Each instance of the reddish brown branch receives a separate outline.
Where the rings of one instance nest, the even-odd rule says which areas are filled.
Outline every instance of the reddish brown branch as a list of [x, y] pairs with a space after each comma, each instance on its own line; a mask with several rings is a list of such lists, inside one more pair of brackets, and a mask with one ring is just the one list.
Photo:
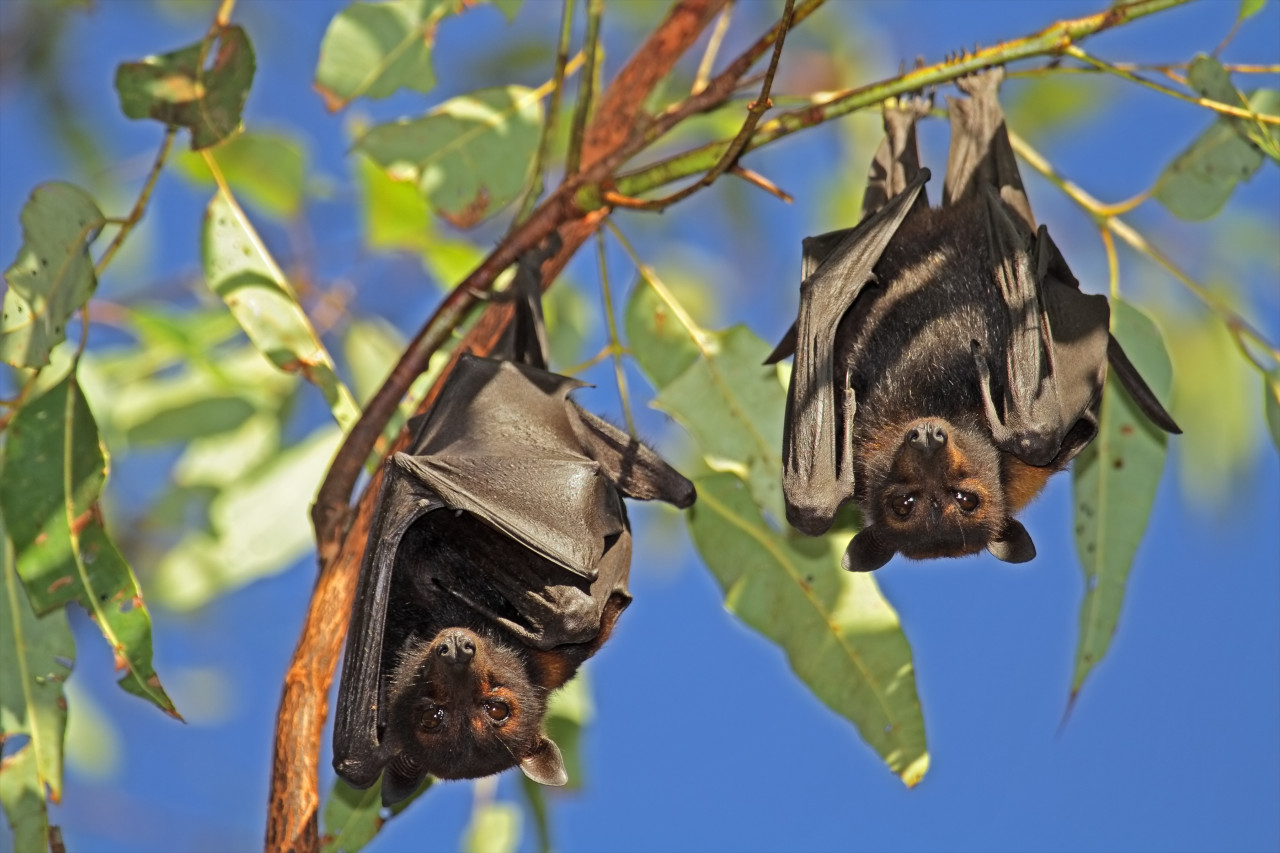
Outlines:
[[[318, 779], [320, 744], [327, 711], [326, 699], [343, 642], [360, 560], [381, 481], [380, 474], [373, 477], [352, 512], [347, 505], [360, 469], [408, 386], [425, 368], [428, 359], [500, 272], [558, 228], [564, 244], [560, 252], [544, 265], [544, 281], [552, 281], [580, 245], [598, 228], [608, 210], [598, 210], [585, 217], [569, 202], [582, 184], [604, 180], [629, 155], [622, 152], [632, 135], [644, 100], [714, 17], [726, 0], [679, 0], [605, 92], [587, 132], [582, 153], [583, 171], [567, 181], [456, 287], [411, 344], [348, 436], [318, 495], [313, 512], [320, 570], [299, 643], [287, 673], [277, 723], [265, 846], [268, 851], [314, 851], [318, 849]], [[510, 306], [493, 302], [457, 351], [489, 352], [510, 319]], [[452, 368], [452, 361], [421, 405], [428, 407]], [[408, 440], [402, 432], [391, 450], [401, 449]]]

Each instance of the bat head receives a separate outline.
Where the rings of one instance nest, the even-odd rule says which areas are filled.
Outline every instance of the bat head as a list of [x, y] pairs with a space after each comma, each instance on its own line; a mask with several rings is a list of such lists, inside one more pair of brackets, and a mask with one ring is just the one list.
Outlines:
[[866, 526], [851, 542], [841, 564], [850, 571], [869, 571], [882, 567], [896, 552], [913, 559], [967, 555], [986, 548], [1003, 561], [1022, 562], [1034, 556], [1034, 546], [1022, 525], [1010, 517], [1001, 478], [1002, 456], [984, 427], [936, 418], [923, 418], [882, 430], [876, 440], [868, 442], [864, 465], [865, 496], [862, 505]]
[[526, 652], [513, 644], [463, 628], [446, 628], [430, 640], [409, 644], [393, 674], [389, 694], [387, 735], [390, 757], [383, 775], [383, 803], [389, 805], [408, 797], [428, 774], [444, 779], [475, 778], [495, 774], [518, 764], [531, 779], [545, 785], [563, 785], [568, 781], [558, 746], [541, 732], [548, 691], [537, 684], [537, 675]]

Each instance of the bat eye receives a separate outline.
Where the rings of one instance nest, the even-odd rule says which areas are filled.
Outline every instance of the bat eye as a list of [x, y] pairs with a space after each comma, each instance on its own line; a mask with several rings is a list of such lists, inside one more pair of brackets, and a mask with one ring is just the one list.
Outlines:
[[964, 513], [971, 513], [976, 510], [980, 502], [978, 496], [972, 493], [957, 491], [955, 495], [955, 502]]
[[445, 718], [445, 713], [444, 709], [436, 706], [430, 706], [422, 717], [420, 724], [421, 729], [425, 731], [437, 731], [442, 725]]
[[502, 701], [494, 700], [485, 703], [484, 708], [488, 716], [492, 721], [500, 723], [506, 721], [510, 715], [510, 708], [508, 704]]
[[903, 495], [895, 497], [891, 500], [890, 507], [893, 513], [900, 518], [905, 518], [909, 516], [913, 508], [915, 501], [915, 497], [910, 495]]

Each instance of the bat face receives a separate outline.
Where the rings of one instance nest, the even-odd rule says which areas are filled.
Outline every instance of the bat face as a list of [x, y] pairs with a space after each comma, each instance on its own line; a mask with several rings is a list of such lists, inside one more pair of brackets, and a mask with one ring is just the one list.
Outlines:
[[869, 524], [880, 526], [880, 539], [911, 559], [918, 559], [974, 553], [987, 547], [1001, 532], [1005, 524], [1005, 500], [1001, 480], [1001, 455], [982, 430], [951, 423], [943, 418], [921, 418], [900, 429], [900, 444], [878, 453], [872, 448], [865, 461], [868, 497], [863, 503]]
[[499, 772], [536, 753], [542, 743], [541, 725], [547, 691], [535, 684], [525, 656], [519, 648], [464, 628], [447, 628], [429, 640], [409, 644], [393, 674], [389, 695], [389, 742], [397, 751], [384, 776], [384, 793], [400, 799], [412, 792], [427, 773], [442, 779], [474, 778]]

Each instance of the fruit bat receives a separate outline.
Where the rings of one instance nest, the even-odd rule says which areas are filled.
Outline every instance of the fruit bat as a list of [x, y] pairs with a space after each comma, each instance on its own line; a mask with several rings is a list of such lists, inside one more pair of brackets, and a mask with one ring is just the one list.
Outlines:
[[382, 775], [382, 803], [389, 805], [410, 796], [427, 774], [446, 779], [483, 777], [517, 765], [533, 780], [552, 786], [567, 782], [561, 752], [541, 728], [548, 694], [568, 681], [580, 665], [602, 646], [631, 598], [627, 587], [632, 541], [622, 497], [663, 500], [683, 508], [695, 501], [695, 487], [643, 444], [577, 405], [568, 395], [585, 383], [547, 371], [539, 285], [543, 252], [523, 257], [509, 293], [517, 300], [516, 315], [499, 350], [506, 358], [461, 357], [430, 411], [410, 421], [412, 444], [388, 459], [357, 586], [338, 695], [334, 737], [334, 768], [351, 785], [366, 789]]
[[1148, 419], [1167, 432], [1181, 432], [1108, 331], [1110, 310], [1105, 296], [1084, 294], [1043, 224], [1037, 229], [1018, 171], [997, 97], [1004, 69], [996, 68], [957, 81], [966, 98], [949, 99], [951, 142], [941, 207], [930, 207], [924, 187], [931, 174], [919, 164], [914, 125], [931, 104], [918, 98], [885, 109], [885, 135], [870, 169], [861, 222], [854, 227], [804, 239], [799, 318], [768, 361], [795, 354], [786, 407], [783, 450], [783, 484], [788, 522], [809, 536], [825, 533], [842, 503], [852, 498], [862, 510], [864, 526], [851, 542], [841, 564], [854, 572], [876, 570], [898, 552], [915, 559], [965, 555], [985, 548], [1002, 560], [1019, 563], [1035, 557], [1034, 543], [1013, 515], [1094, 438], [1108, 363]]

